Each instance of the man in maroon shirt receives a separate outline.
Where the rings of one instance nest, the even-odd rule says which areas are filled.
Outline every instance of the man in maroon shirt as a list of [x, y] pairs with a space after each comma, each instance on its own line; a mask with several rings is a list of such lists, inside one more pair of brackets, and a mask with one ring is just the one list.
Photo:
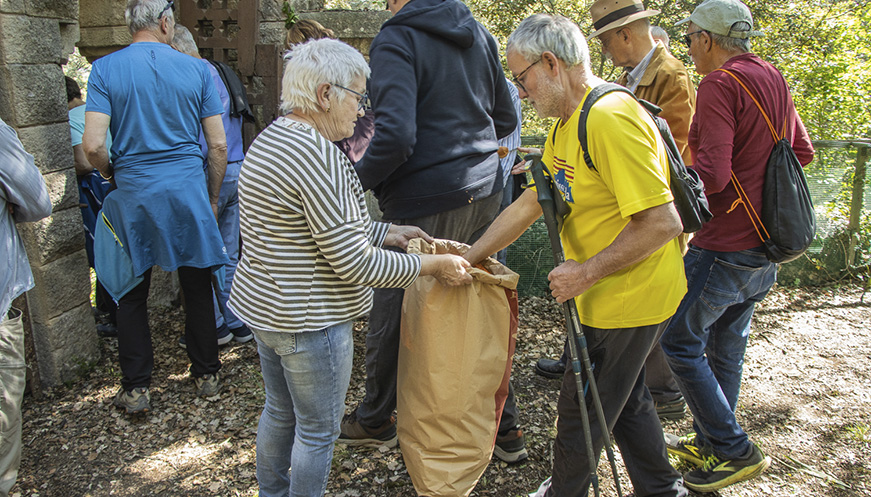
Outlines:
[[750, 52], [750, 37], [762, 34], [752, 30], [752, 17], [748, 8], [738, 0], [705, 0], [682, 23], [688, 24], [684, 39], [697, 72], [705, 76], [698, 87], [696, 112], [688, 134], [693, 168], [701, 175], [714, 218], [694, 237], [684, 260], [689, 289], [660, 342], [693, 416], [695, 434], [679, 438], [666, 434], [669, 451], [697, 467], [684, 475], [687, 487], [698, 492], [711, 492], [762, 473], [771, 463], [736, 422], [735, 414], [750, 323], [755, 304], [763, 299], [775, 281], [777, 265], [768, 261], [745, 208], [734, 203], [739, 197], [731, 179], [733, 172], [758, 212], [762, 204], [762, 189], [767, 161], [775, 142], [757, 105], [737, 80], [719, 69], [728, 70], [744, 83], [760, 103], [778, 132], [785, 131], [802, 166], [812, 161], [814, 152], [804, 125], [797, 114], [785, 79], [774, 67]]

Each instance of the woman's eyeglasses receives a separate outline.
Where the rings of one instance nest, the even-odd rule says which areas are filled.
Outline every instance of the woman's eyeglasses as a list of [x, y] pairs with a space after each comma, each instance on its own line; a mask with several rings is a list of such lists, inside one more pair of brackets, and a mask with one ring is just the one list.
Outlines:
[[368, 110], [370, 107], [370, 103], [368, 93], [360, 93], [340, 85], [332, 83], [334, 87], [335, 86], [351, 93], [358, 97], [358, 111], [363, 110]]

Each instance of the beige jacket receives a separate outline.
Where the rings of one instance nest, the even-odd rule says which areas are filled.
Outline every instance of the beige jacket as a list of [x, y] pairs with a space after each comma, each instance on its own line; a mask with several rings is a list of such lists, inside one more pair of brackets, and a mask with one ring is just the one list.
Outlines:
[[[637, 97], [648, 101], [662, 108], [661, 116], [667, 121], [679, 149], [686, 164], [692, 164], [690, 153], [687, 142], [690, 125], [695, 108], [696, 91], [688, 72], [682, 62], [667, 52], [662, 44], [657, 44], [654, 54], [635, 92]], [[625, 86], [627, 82], [628, 72], [624, 72], [615, 82]]]

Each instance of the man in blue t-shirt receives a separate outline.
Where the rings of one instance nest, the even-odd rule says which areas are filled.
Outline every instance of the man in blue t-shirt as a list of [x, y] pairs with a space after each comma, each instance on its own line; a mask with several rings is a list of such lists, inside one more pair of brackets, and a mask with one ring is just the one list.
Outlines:
[[[253, 339], [253, 335], [248, 328], [227, 306], [235, 270], [239, 260], [240, 238], [238, 187], [239, 175], [244, 158], [242, 132], [242, 115], [230, 115], [230, 94], [217, 69], [208, 61], [200, 57], [197, 46], [191, 33], [186, 27], [177, 24], [171, 46], [180, 52], [198, 59], [208, 70], [221, 101], [223, 109], [222, 120], [227, 142], [227, 167], [221, 187], [218, 209], [218, 224], [230, 262], [225, 268], [224, 287], [215, 291], [215, 310], [218, 344], [223, 345], [232, 340], [244, 343]], [[199, 137], [202, 154], [206, 157], [208, 148], [202, 132]], [[183, 336], [179, 341], [180, 346], [187, 347]], [[208, 168], [208, 159], [203, 166]]]
[[[185, 301], [185, 338], [198, 396], [213, 396], [219, 394], [219, 362], [211, 284], [211, 273], [229, 262], [216, 222], [220, 189], [226, 165], [226, 140], [221, 119], [222, 105], [207, 70], [201, 63], [169, 47], [174, 32], [173, 1], [161, 0], [128, 0], [125, 16], [134, 43], [94, 62], [89, 80], [83, 147], [89, 162], [105, 177], [114, 177], [117, 189], [107, 194], [95, 235], [96, 271], [107, 290], [118, 300], [119, 360], [123, 376], [114, 404], [132, 414], [151, 410], [149, 389], [154, 360], [147, 314], [147, 300], [152, 266], [157, 265], [168, 271], [177, 270]], [[209, 147], [208, 188], [203, 179], [203, 159], [198, 140], [201, 126]], [[112, 133], [111, 164], [106, 143], [106, 129]]]

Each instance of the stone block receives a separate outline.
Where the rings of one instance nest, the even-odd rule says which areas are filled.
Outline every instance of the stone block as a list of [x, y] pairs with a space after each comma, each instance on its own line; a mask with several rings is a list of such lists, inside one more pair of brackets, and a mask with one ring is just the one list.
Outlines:
[[28, 302], [33, 319], [45, 323], [82, 304], [90, 301], [90, 277], [86, 251], [83, 249], [42, 266], [32, 265], [32, 269], [35, 286], [28, 294]]
[[84, 237], [80, 210], [74, 207], [55, 212], [47, 218], [33, 223], [23, 223], [18, 225], [31, 264], [35, 266], [43, 266], [61, 258], [84, 249]]
[[389, 11], [346, 11], [337, 10], [333, 11], [313, 12], [300, 14], [300, 18], [315, 20], [324, 26], [333, 30], [338, 38], [342, 40], [361, 38], [374, 38], [380, 31], [381, 25], [392, 16]]
[[277, 45], [283, 47], [286, 34], [286, 32], [283, 21], [277, 21], [273, 22], [260, 22], [260, 36], [258, 44]]
[[78, 45], [81, 54], [87, 58], [91, 62], [102, 56], [115, 51], [128, 45], [132, 42], [132, 37], [123, 22], [121, 26], [99, 27], [86, 27], [80, 24], [80, 38]]
[[78, 20], [82, 28], [90, 27], [111, 26], [120, 26], [127, 30], [125, 18], [124, 14], [126, 6], [126, 0], [81, 0], [80, 3]]
[[19, 137], [25, 149], [34, 156], [35, 163], [44, 175], [49, 173], [71, 169], [74, 165], [68, 121], [18, 129]]
[[59, 171], [44, 175], [46, 184], [53, 207], [53, 212], [58, 212], [65, 209], [74, 208], [78, 209], [79, 203], [79, 195], [77, 182], [75, 173], [73, 169], [66, 169], [68, 170]]
[[62, 64], [68, 64], [69, 56], [75, 51], [75, 45], [79, 42], [80, 34], [79, 24], [75, 22], [66, 23], [62, 22], [59, 24], [62, 49], [61, 55], [62, 59]]
[[79, 15], [79, 0], [25, 0], [25, 7], [28, 15], [36, 17], [44, 17], [73, 20], [77, 19]]
[[149, 310], [176, 306], [180, 304], [180, 285], [176, 272], [167, 272], [159, 267], [154, 267], [152, 271], [152, 275], [148, 301]]
[[68, 115], [63, 74], [59, 64], [50, 64], [28, 65], [12, 64], [6, 66], [4, 71], [0, 72], [0, 102], [10, 105], [6, 109], [7, 113], [14, 117], [14, 125], [19, 128], [23, 128], [48, 123], [58, 123], [68, 119]]
[[25, 0], [0, 0], [0, 13], [25, 13]]
[[43, 321], [34, 317], [32, 324], [34, 344], [38, 358], [41, 383], [46, 386], [54, 386], [76, 378], [90, 364], [98, 360], [100, 356], [99, 339], [95, 329], [95, 324], [89, 301], [53, 318]]
[[0, 53], [6, 64], [33, 64], [60, 63], [62, 58], [62, 49], [59, 24], [55, 19], [18, 15], [0, 14]]

